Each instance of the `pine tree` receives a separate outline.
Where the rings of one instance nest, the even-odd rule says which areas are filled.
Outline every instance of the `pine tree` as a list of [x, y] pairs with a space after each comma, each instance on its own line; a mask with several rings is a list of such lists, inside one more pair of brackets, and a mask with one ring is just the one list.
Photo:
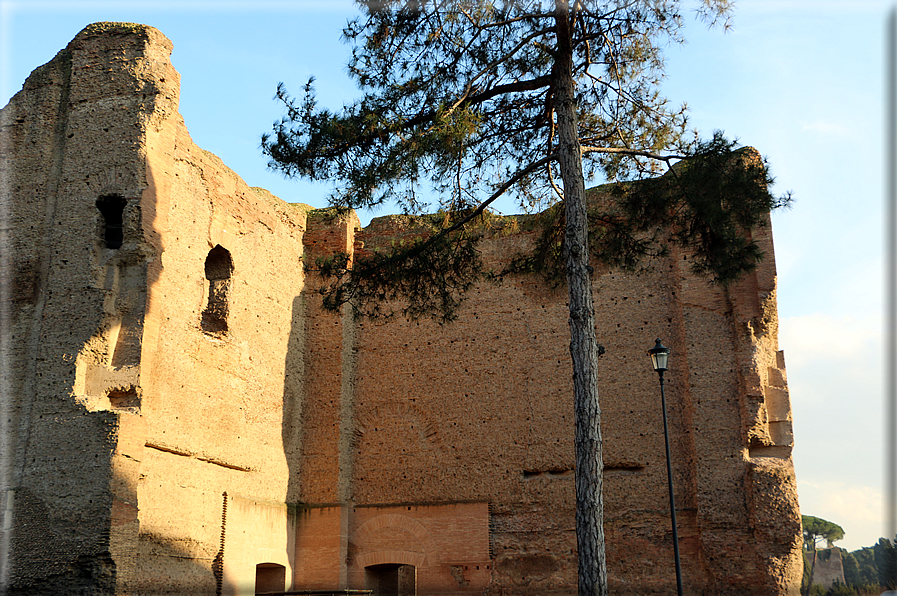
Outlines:
[[801, 515], [803, 536], [804, 535], [805, 546], [808, 551], [816, 550], [818, 543], [822, 540], [826, 541], [827, 548], [831, 548], [834, 541], [841, 540], [844, 536], [844, 530], [838, 525], [832, 522], [812, 516]]
[[[813, 586], [814, 576], [817, 559], [817, 546], [820, 540], [826, 540], [827, 547], [831, 548], [833, 542], [844, 538], [844, 531], [840, 526], [832, 522], [812, 516], [801, 516], [802, 528], [805, 549], [809, 552], [812, 552], [812, 560], [808, 579], [806, 585], [807, 595], [809, 596]], [[806, 565], [806, 555], [804, 559]]]
[[[366, 315], [389, 315], [382, 305], [401, 300], [406, 317], [433, 316], [448, 322], [455, 316], [464, 291], [484, 275], [477, 254], [475, 225], [501, 195], [512, 194], [523, 209], [544, 211], [546, 255], [559, 257], [569, 294], [575, 418], [576, 508], [580, 595], [607, 593], [604, 549], [600, 412], [596, 385], [598, 356], [591, 288], [591, 258], [626, 267], [664, 251], [667, 242], [691, 247], [695, 269], [724, 284], [751, 269], [762, 255], [744, 231], [762, 223], [770, 209], [788, 202], [769, 195], [766, 163], [749, 153], [732, 153], [735, 145], [718, 135], [704, 144], [687, 135], [685, 107], [673, 107], [659, 94], [664, 43], [681, 41], [682, 9], [679, 0], [530, 0], [509, 1], [359, 0], [363, 13], [342, 31], [353, 51], [348, 70], [364, 94], [338, 112], [318, 108], [311, 79], [298, 100], [281, 85], [278, 90], [286, 115], [262, 141], [271, 166], [290, 176], [339, 182], [330, 201], [337, 208], [368, 208], [389, 203], [410, 214], [439, 209], [420, 241], [352, 261], [344, 255], [316, 264], [333, 281], [325, 287], [325, 305], [335, 309], [347, 303]], [[620, 186], [609, 204], [588, 210], [585, 179], [634, 180], [655, 175], [670, 168], [663, 181]], [[695, 10], [711, 24], [727, 20], [730, 0], [702, 0]], [[521, 264], [552, 262], [537, 255]]]

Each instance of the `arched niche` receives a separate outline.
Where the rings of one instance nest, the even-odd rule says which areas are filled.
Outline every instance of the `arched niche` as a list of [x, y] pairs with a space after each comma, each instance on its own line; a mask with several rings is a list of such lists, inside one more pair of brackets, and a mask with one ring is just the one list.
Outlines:
[[233, 264], [229, 250], [217, 245], [209, 251], [205, 263], [205, 276], [208, 283], [208, 292], [206, 304], [202, 314], [201, 328], [205, 333], [218, 336], [225, 335], [228, 330], [228, 323], [229, 297], [233, 268]]

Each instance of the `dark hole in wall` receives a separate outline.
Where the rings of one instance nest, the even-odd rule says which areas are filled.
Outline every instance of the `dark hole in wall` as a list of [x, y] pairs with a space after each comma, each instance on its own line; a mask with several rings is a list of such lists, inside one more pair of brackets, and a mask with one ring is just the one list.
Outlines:
[[643, 472], [645, 468], [644, 464], [633, 462], [614, 462], [610, 463], [605, 463], [603, 470], [605, 475], [624, 474], [633, 474]]
[[109, 195], [99, 197], [96, 202], [96, 206], [100, 212], [103, 218], [104, 230], [103, 235], [106, 248], [117, 249], [121, 247], [123, 243], [123, 212], [126, 205], [126, 200], [118, 195]]
[[416, 569], [413, 565], [393, 564], [379, 564], [365, 567], [365, 584], [367, 589], [372, 590], [373, 596], [416, 596]]
[[523, 470], [523, 478], [529, 478], [538, 477], [544, 475], [552, 477], [559, 477], [571, 475], [573, 471], [572, 468], [556, 467], [550, 467], [552, 468], [538, 469], [527, 469]]
[[209, 253], [205, 262], [205, 275], [207, 280], [214, 281], [230, 279], [233, 268], [230, 252], [226, 249], [217, 244]]
[[127, 388], [122, 388], [111, 390], [107, 393], [111, 406], [116, 409], [121, 408], [125, 408], [140, 407], [140, 399], [136, 391], [136, 388], [132, 386]]
[[215, 335], [224, 335], [228, 329], [227, 323], [229, 292], [233, 267], [232, 261], [229, 251], [217, 244], [209, 253], [205, 262], [205, 276], [209, 283], [207, 303], [202, 315], [201, 325], [204, 332]]

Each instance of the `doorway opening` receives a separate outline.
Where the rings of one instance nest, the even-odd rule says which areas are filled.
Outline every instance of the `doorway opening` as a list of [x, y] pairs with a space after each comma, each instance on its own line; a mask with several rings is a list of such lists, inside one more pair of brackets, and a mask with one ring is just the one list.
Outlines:
[[365, 567], [365, 588], [373, 591], [373, 596], [416, 596], [416, 568], [412, 565], [390, 564], [382, 564]]
[[255, 590], [256, 594], [260, 594], [268, 592], [281, 592], [285, 591], [286, 575], [286, 570], [285, 566], [273, 563], [261, 563], [256, 565], [256, 573]]

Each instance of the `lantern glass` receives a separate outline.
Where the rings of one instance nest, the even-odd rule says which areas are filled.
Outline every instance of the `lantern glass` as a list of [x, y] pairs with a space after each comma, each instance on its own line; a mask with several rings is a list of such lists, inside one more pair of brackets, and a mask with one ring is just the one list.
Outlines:
[[658, 372], [665, 371], [668, 369], [668, 360], [671, 349], [663, 346], [660, 339], [656, 339], [655, 347], [648, 351], [648, 353], [651, 357], [654, 370]]

